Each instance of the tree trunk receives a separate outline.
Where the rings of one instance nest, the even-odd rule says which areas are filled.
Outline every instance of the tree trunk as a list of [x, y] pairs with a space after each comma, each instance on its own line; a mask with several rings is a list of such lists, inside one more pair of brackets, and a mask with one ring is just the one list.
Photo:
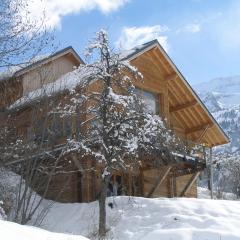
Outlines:
[[210, 182], [211, 175], [210, 170], [210, 166], [208, 166], [207, 171], [207, 186], [209, 191], [211, 191], [211, 180]]
[[107, 232], [106, 225], [106, 206], [107, 188], [107, 184], [104, 180], [102, 183], [102, 188], [99, 199], [99, 239], [104, 239], [104, 238], [106, 235], [106, 230]]

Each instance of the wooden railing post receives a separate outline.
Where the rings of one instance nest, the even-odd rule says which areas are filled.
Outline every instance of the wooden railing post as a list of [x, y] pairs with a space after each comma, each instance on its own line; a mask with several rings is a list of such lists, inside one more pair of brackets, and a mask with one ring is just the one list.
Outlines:
[[211, 199], [213, 199], [213, 168], [212, 153], [212, 146], [210, 149], [210, 186], [211, 190], [210, 188], [211, 194]]

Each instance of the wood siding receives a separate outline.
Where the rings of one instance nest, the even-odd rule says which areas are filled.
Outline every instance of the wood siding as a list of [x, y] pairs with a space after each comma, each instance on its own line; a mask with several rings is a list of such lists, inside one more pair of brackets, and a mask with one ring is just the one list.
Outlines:
[[37, 89], [41, 88], [44, 84], [50, 83], [55, 81], [62, 76], [67, 73], [73, 71], [73, 67], [75, 66], [75, 63], [73, 59], [67, 56], [63, 56], [59, 58], [47, 63], [39, 68], [35, 69], [24, 74], [22, 78], [23, 90], [23, 95], [25, 95], [30, 92]]
[[159, 95], [160, 101], [160, 114], [166, 121], [168, 125], [175, 131], [177, 135], [184, 138], [186, 137], [185, 132], [183, 126], [179, 124], [179, 122], [174, 119], [170, 116], [169, 107], [169, 82], [165, 79], [168, 73], [162, 63], [156, 61], [156, 57], [153, 51], [144, 54], [133, 60], [132, 59], [132, 64], [137, 67], [139, 71], [143, 74], [144, 78], [142, 82], [139, 81], [134, 83], [137, 87]]
[[[191, 179], [193, 175], [194, 174], [190, 174], [182, 176], [174, 177], [174, 175], [168, 175], [158, 188], [153, 193], [152, 197], [180, 197], [183, 191]], [[153, 188], [157, 178], [157, 176], [163, 175], [167, 168], [168, 167], [163, 167], [159, 169], [153, 169], [145, 170], [143, 173], [143, 190], [144, 196], [147, 196], [151, 190]], [[191, 187], [187, 192], [186, 191], [185, 197], [197, 197], [197, 185], [196, 180]]]
[[[177, 135], [183, 139], [198, 140], [204, 130], [206, 115], [202, 110], [199, 105], [195, 105], [193, 97], [189, 95], [182, 85], [180, 80], [173, 71], [166, 60], [157, 49], [153, 49], [130, 61], [144, 76], [143, 82], [135, 82], [136, 87], [156, 94], [160, 100], [160, 114]], [[88, 171], [76, 172], [66, 177], [64, 174], [55, 176], [51, 184], [47, 198], [55, 199], [58, 191], [62, 188], [62, 193], [58, 196], [57, 200], [64, 202], [89, 202], [97, 199], [100, 190], [101, 170], [96, 171]], [[40, 88], [44, 84], [52, 82], [68, 72], [72, 71], [75, 61], [69, 56], [63, 56], [38, 68], [25, 73], [18, 83], [16, 94], [17, 97], [24, 95], [32, 91]], [[163, 167], [154, 169], [148, 168], [137, 174], [123, 174], [123, 180], [126, 188], [125, 194], [141, 196], [148, 196], [160, 175], [164, 175], [167, 167]], [[154, 191], [151, 197], [179, 197], [187, 186], [193, 177], [194, 173], [176, 177], [174, 176], [174, 172], [170, 173], [166, 177]], [[17, 123], [17, 127], [22, 134], [27, 136], [27, 129], [31, 124], [33, 111], [30, 106], [16, 113]], [[208, 131], [201, 141], [201, 143], [206, 143], [210, 145], [214, 142], [222, 142], [221, 134], [215, 131], [217, 127], [210, 127]], [[197, 197], [197, 189], [195, 180], [184, 196], [187, 197]], [[91, 169], [93, 162], [85, 159], [77, 159], [82, 169]], [[97, 91], [100, 87], [97, 81], [89, 87], [88, 91]], [[64, 139], [60, 139], [60, 143], [64, 142]], [[73, 168], [77, 169], [79, 166], [75, 165]], [[212, 135], [215, 140], [210, 140]], [[22, 86], [18, 85], [21, 81]], [[61, 95], [62, 98], [66, 96]], [[43, 106], [43, 112], [45, 111]]]

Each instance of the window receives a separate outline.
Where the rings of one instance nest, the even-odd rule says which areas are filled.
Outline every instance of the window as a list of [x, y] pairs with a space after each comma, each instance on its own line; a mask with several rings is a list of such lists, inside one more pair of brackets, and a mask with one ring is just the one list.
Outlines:
[[136, 88], [136, 93], [140, 95], [143, 99], [147, 110], [148, 112], [157, 115], [159, 115], [160, 111], [160, 106], [159, 97], [160, 99], [159, 95], [151, 92]]

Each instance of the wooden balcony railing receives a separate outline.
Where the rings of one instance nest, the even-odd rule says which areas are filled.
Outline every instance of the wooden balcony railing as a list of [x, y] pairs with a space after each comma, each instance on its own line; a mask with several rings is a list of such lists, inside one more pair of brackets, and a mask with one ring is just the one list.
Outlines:
[[195, 167], [200, 167], [204, 169], [206, 167], [207, 161], [207, 157], [209, 149], [208, 147], [202, 144], [196, 143], [192, 141], [188, 140], [184, 140], [184, 143], [185, 149], [177, 151], [172, 152], [172, 153], [175, 157], [181, 161], [188, 163], [194, 166]]

